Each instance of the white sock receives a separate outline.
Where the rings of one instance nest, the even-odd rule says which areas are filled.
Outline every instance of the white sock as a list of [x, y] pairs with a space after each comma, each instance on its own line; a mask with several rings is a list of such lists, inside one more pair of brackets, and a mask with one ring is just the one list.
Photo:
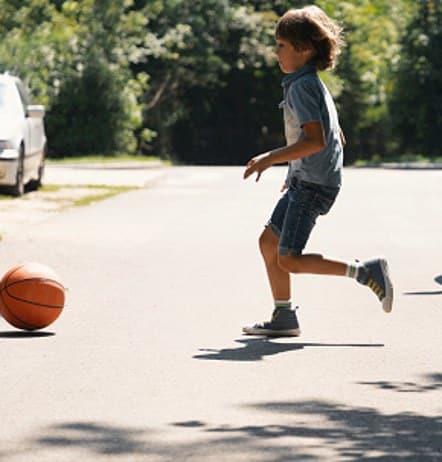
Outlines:
[[290, 309], [292, 305], [291, 300], [274, 300], [275, 309], [276, 308], [283, 308]]
[[351, 263], [347, 265], [346, 274], [346, 276], [352, 278], [356, 279], [358, 277], [359, 271], [360, 266], [361, 268], [361, 263], [357, 262], [358, 263]]

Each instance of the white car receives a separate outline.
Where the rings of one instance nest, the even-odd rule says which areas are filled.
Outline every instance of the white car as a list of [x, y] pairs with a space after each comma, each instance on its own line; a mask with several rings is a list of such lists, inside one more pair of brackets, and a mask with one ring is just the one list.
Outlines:
[[44, 169], [47, 141], [44, 126], [45, 107], [41, 105], [32, 105], [27, 91], [20, 79], [8, 74], [0, 74], [0, 189], [4, 189], [16, 196], [21, 196], [25, 191], [25, 187], [36, 189], [41, 185]]

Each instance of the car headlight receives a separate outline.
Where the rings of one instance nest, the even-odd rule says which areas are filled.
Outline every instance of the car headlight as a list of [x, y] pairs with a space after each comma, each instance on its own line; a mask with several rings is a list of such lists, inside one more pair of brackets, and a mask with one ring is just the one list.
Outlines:
[[8, 140], [0, 140], [0, 150], [12, 149], [11, 148], [13, 147], [11, 142]]

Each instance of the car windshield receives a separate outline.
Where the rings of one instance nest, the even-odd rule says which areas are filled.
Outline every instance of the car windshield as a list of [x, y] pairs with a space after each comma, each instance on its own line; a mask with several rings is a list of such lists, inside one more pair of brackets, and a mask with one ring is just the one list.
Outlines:
[[11, 88], [10, 86], [0, 82], [0, 112], [4, 113], [8, 113], [12, 112], [16, 110], [16, 106]]

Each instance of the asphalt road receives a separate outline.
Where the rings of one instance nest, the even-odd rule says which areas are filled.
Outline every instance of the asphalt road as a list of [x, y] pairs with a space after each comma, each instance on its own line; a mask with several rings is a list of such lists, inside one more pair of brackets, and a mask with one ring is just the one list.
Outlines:
[[172, 168], [157, 183], [86, 207], [67, 210], [6, 237], [0, 242], [0, 272], [22, 261], [37, 261], [55, 268], [69, 289], [66, 309], [56, 322], [38, 335], [22, 334], [0, 319], [0, 461], [154, 461], [249, 461], [438, 461], [442, 459], [442, 333], [442, 171], [347, 169], [344, 188], [332, 212], [320, 220], [307, 249], [347, 260], [385, 254], [390, 262], [396, 297], [392, 314], [386, 315], [371, 292], [345, 277], [298, 276], [293, 284], [303, 336], [295, 339], [269, 339], [241, 335], [242, 324], [268, 319], [271, 311], [271, 299], [256, 241], [276, 199], [285, 172], [282, 168], [266, 172], [259, 183], [241, 181], [241, 168]]

